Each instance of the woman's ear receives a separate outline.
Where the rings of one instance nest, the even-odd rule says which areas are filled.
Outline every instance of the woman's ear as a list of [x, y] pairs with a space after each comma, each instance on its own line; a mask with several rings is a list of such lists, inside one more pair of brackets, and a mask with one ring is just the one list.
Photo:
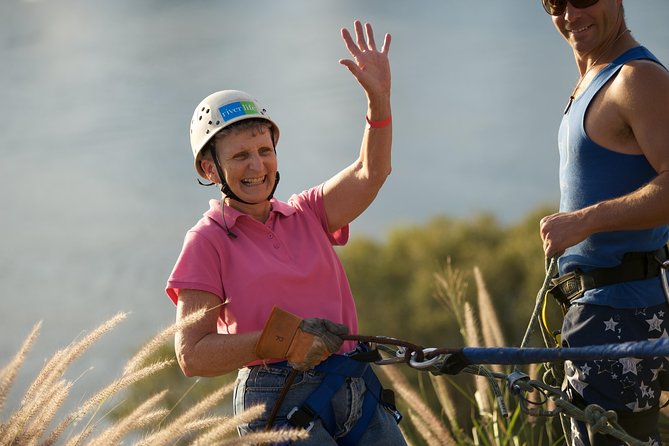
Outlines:
[[213, 161], [209, 159], [200, 159], [200, 165], [202, 170], [205, 174], [208, 180], [217, 184], [221, 184]]

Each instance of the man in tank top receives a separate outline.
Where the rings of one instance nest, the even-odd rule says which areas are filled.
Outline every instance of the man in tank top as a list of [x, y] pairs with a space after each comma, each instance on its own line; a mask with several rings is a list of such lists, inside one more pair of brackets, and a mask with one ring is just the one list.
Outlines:
[[[567, 311], [562, 329], [562, 345], [571, 347], [652, 339], [669, 336], [669, 308], [667, 301], [666, 271], [669, 212], [669, 73], [651, 53], [634, 39], [626, 25], [622, 0], [542, 0], [556, 28], [572, 48], [580, 78], [570, 95], [558, 133], [561, 199], [559, 212], [544, 217], [539, 224], [546, 257], [558, 257], [559, 280], [565, 279], [562, 297]], [[630, 434], [650, 444], [662, 444], [657, 426], [662, 376], [669, 366], [665, 358], [646, 359], [625, 358], [611, 361], [566, 361], [565, 368], [570, 396], [581, 405], [595, 404], [617, 412], [620, 425]], [[581, 423], [572, 421], [572, 445], [622, 445], [614, 438], [591, 432]]]

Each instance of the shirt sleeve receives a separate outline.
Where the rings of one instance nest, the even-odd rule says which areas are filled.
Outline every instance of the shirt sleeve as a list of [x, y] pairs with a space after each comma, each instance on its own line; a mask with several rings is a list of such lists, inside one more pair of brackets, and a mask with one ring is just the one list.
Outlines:
[[302, 192], [298, 195], [293, 195], [289, 200], [292, 206], [304, 212], [310, 212], [319, 222], [321, 227], [327, 236], [331, 244], [337, 246], [343, 246], [348, 242], [349, 236], [349, 224], [332, 232], [328, 231], [327, 216], [325, 210], [323, 196], [323, 191], [324, 183], [320, 185]]
[[225, 302], [225, 296], [221, 280], [221, 257], [215, 247], [207, 237], [196, 230], [191, 230], [186, 235], [183, 247], [172, 272], [167, 282], [166, 292], [175, 304], [177, 303], [179, 289], [191, 289], [209, 292], [217, 296]]

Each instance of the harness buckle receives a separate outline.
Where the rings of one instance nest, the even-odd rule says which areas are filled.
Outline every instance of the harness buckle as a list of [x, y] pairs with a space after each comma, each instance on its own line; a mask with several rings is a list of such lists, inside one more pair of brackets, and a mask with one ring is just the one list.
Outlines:
[[314, 425], [315, 414], [307, 407], [299, 407], [295, 406], [287, 415], [287, 419], [289, 423], [296, 427], [304, 428], [307, 432], [311, 431]]
[[584, 276], [578, 269], [558, 277], [551, 280], [551, 285], [547, 291], [561, 304], [566, 307], [569, 307], [571, 301], [580, 297], [586, 289], [591, 288], [592, 284], [588, 283], [589, 276]]
[[380, 399], [381, 404], [383, 408], [391, 414], [395, 420], [398, 425], [402, 419], [402, 415], [396, 407], [395, 402], [395, 396], [394, 392], [390, 389], [385, 389], [385, 388], [381, 390]]
[[529, 380], [529, 376], [523, 372], [517, 370], [509, 374], [507, 378], [507, 387], [515, 393], [519, 393], [523, 391], [532, 391], [532, 387], [528, 384]]

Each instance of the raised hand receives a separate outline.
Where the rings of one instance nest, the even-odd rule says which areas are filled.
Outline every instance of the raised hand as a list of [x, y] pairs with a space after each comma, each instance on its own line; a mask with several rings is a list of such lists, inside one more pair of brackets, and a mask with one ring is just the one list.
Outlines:
[[347, 48], [353, 59], [341, 59], [339, 63], [346, 66], [362, 86], [370, 100], [390, 95], [391, 77], [388, 55], [391, 39], [390, 35], [386, 33], [381, 51], [377, 49], [371, 24], [367, 23], [363, 26], [357, 19], [354, 24], [356, 38], [355, 42], [350, 32], [345, 28], [341, 29], [341, 34]]

